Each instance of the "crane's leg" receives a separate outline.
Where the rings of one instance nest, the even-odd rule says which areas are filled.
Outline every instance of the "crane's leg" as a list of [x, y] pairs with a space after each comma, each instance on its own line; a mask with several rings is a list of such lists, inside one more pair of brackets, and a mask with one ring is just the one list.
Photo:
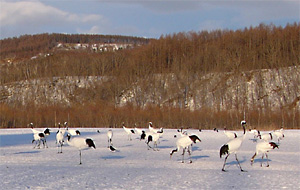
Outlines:
[[186, 148], [183, 149], [182, 159], [182, 163], [184, 163], [184, 158], [185, 150]]
[[37, 146], [39, 150], [40, 148], [41, 141], [40, 143], [40, 141], [42, 140], [38, 140], [38, 145]]
[[225, 172], [225, 168], [224, 170], [226, 163], [227, 159], [230, 154], [228, 154], [225, 158], [222, 170], [223, 171]]
[[156, 146], [156, 150], [159, 151], [158, 145], [157, 142], [155, 142]]
[[47, 149], [48, 147], [46, 140], [46, 137], [44, 141], [44, 147], [45, 145]]
[[37, 142], [34, 141], [36, 140], [32, 140], [32, 143], [35, 142], [35, 147], [34, 145], [33, 149], [37, 146]]
[[262, 167], [264, 157], [264, 153], [262, 154], [261, 167]]
[[253, 165], [254, 159], [255, 158], [257, 154], [256, 153], [252, 156], [251, 161], [251, 167]]
[[269, 167], [268, 157], [267, 153], [265, 153], [267, 160], [267, 166], [265, 167]]
[[187, 152], [189, 153], [189, 157], [190, 163], [192, 163], [191, 156], [191, 150], [192, 152], [191, 148], [193, 148], [189, 146]]
[[79, 153], [80, 157], [80, 166], [82, 164], [81, 159], [81, 149], [80, 151], [80, 155]]
[[148, 140], [146, 143], [148, 147], [148, 150], [151, 148], [154, 150], [149, 144]]
[[59, 153], [62, 153], [62, 148], [63, 144], [61, 142], [61, 152]]
[[244, 171], [241, 166], [238, 160], [237, 155], [236, 153], [235, 156], [241, 171], [244, 172]]

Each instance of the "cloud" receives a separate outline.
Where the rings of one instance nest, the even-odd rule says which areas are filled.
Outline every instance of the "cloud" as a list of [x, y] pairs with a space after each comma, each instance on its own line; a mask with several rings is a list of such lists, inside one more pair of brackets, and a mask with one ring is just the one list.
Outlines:
[[251, 26], [255, 26], [261, 23], [280, 25], [286, 25], [286, 23], [295, 21], [299, 22], [299, 1], [289, 0], [257, 0], [253, 1], [247, 0], [187, 0], [183, 1], [175, 0], [90, 0], [70, 0], [66, 1], [36, 0], [0, 0], [0, 39], [24, 34], [49, 33], [80, 33], [134, 35], [139, 36], [158, 37], [163, 34], [173, 33], [180, 31], [203, 30], [228, 29], [238, 29]]
[[[64, 11], [54, 7], [46, 5], [41, 2], [37, 1], [23, 1], [11, 2], [5, 1], [1, 3], [0, 19], [1, 35], [5, 36], [7, 32], [22, 33], [23, 32], [27, 33], [44, 32], [49, 32], [47, 31], [41, 31], [51, 28], [55, 28], [64, 27], [70, 25], [82, 25], [95, 22], [100, 22], [104, 19], [103, 16], [96, 14], [78, 14]], [[22, 31], [16, 31], [20, 29]]]
[[36, 1], [24, 1], [20, 2], [2, 2], [1, 4], [0, 23], [2, 27], [4, 26], [20, 24], [24, 23], [28, 23], [43, 24], [57, 22], [57, 21], [61, 23], [64, 22], [92, 22], [101, 20], [103, 16], [93, 14], [89, 15], [80, 15], [63, 11], [58, 9], [54, 7], [48, 6], [40, 2]]

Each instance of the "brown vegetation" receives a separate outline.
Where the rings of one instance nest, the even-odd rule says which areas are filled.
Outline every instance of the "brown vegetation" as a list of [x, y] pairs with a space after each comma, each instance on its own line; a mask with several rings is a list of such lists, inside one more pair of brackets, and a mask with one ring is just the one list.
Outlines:
[[[236, 74], [243, 71], [267, 69], [273, 69], [291, 66], [299, 66], [300, 58], [300, 23], [293, 23], [283, 28], [262, 24], [255, 28], [251, 27], [236, 31], [224, 30], [180, 33], [162, 36], [158, 39], [145, 40], [141, 38], [114, 36], [104, 36], [78, 35], [46, 34], [1, 40], [1, 49], [0, 54], [2, 62], [0, 66], [0, 85], [18, 81], [49, 77], [80, 76], [111, 76], [110, 80], [104, 82], [101, 86], [78, 93], [86, 93], [85, 100], [71, 102], [68, 106], [59, 104], [51, 105], [36, 105], [32, 102], [22, 106], [17, 102], [12, 105], [1, 102], [0, 127], [23, 127], [30, 122], [34, 122], [38, 126], [54, 126], [56, 122], [69, 120], [70, 125], [88, 127], [98, 127], [119, 126], [123, 121], [132, 126], [135, 122], [138, 126], [145, 127], [147, 122], [151, 121], [161, 127], [177, 128], [182, 126], [196, 128], [209, 129], [226, 125], [230, 128], [238, 127], [240, 120], [244, 118], [245, 109], [241, 109], [224, 111], [206, 107], [193, 111], [188, 110], [181, 106], [160, 106], [160, 102], [155, 102], [151, 105], [144, 107], [142, 94], [139, 102], [134, 105], [130, 103], [120, 108], [116, 99], [126, 90], [138, 84], [146, 89], [150, 85], [159, 85], [154, 77], [158, 74], [173, 74], [183, 86], [189, 86], [196, 79], [209, 73], [231, 72]], [[264, 112], [260, 106], [255, 108], [247, 109], [246, 118], [249, 124], [256, 128], [265, 127], [278, 128], [282, 126], [286, 128], [300, 128], [299, 109], [294, 107], [273, 111], [267, 107]], [[90, 51], [71, 50], [67, 51], [59, 51], [55, 49], [57, 43], [93, 43], [100, 39], [111, 40], [121, 42], [129, 42], [142, 45], [132, 49], [128, 49], [116, 52], [109, 52], [97, 53]], [[29, 58], [40, 53], [51, 53], [50, 56], [33, 59]], [[8, 64], [4, 60], [14, 58], [13, 63]]]

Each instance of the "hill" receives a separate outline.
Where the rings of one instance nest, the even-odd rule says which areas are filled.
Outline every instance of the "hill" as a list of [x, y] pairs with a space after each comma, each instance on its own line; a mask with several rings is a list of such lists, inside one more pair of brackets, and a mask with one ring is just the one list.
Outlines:
[[55, 33], [51, 34], [45, 33], [46, 34], [28, 35], [23, 35], [17, 38], [8, 38], [0, 41], [0, 55], [2, 61], [7, 60], [13, 61], [18, 60], [22, 58], [29, 58], [36, 55], [41, 54], [49, 53], [55, 51], [64, 47], [65, 50], [71, 49], [75, 49], [80, 47], [91, 46], [95, 44], [128, 44], [132, 45], [143, 44], [147, 44], [149, 40], [144, 38], [136, 37], [125, 36], [111, 35], [96, 35], [74, 34], [61, 34]]
[[[262, 25], [235, 31], [225, 30], [180, 33], [162, 36], [158, 39], [147, 39], [131, 37], [122, 37], [109, 41], [95, 41], [95, 36], [81, 35], [80, 41], [58, 40], [51, 46], [47, 45], [35, 46], [41, 48], [24, 49], [28, 56], [19, 49], [14, 52], [14, 46], [7, 46], [5, 51], [1, 49], [0, 99], [2, 107], [1, 126], [25, 126], [34, 119], [38, 125], [54, 125], [53, 118], [60, 120], [70, 120], [73, 125], [80, 126], [101, 126], [118, 125], [124, 121], [132, 125], [139, 122], [155, 121], [163, 126], [176, 128], [182, 126], [197, 128], [209, 128], [227, 125], [233, 128], [238, 126], [238, 121], [242, 118], [249, 120], [253, 126], [300, 128], [299, 113], [300, 82], [299, 75], [299, 34], [300, 24], [294, 23], [283, 28], [270, 25]], [[45, 34], [27, 37], [34, 39], [43, 36], [60, 36], [60, 39], [68, 39], [69, 35], [52, 35]], [[22, 41], [21, 38], [1, 40], [1, 44], [11, 42]], [[34, 111], [31, 115], [26, 114], [28, 110]], [[126, 48], [112, 48], [121, 45]]]

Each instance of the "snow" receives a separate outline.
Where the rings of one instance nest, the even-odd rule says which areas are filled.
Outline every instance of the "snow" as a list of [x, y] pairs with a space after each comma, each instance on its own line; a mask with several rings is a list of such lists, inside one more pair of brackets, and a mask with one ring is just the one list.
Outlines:
[[[158, 145], [159, 151], [148, 150], [147, 146], [144, 141], [140, 141], [137, 134], [133, 135], [133, 141], [127, 141], [127, 133], [122, 129], [113, 129], [113, 144], [119, 151], [111, 152], [107, 147], [107, 128], [85, 128], [79, 129], [82, 137], [89, 137], [93, 139], [97, 148], [82, 151], [82, 165], [79, 165], [79, 152], [76, 148], [64, 145], [62, 154], [58, 154], [55, 139], [57, 129], [53, 128], [47, 140], [49, 148], [34, 149], [31, 143], [33, 136], [30, 129], [0, 129], [0, 177], [1, 189], [300, 189], [300, 130], [284, 130], [285, 137], [280, 143], [279, 149], [272, 150], [269, 154], [270, 167], [260, 167], [261, 155], [257, 156], [252, 167], [249, 162], [255, 151], [255, 143], [252, 139], [254, 134], [248, 134], [238, 153], [238, 157], [242, 167], [246, 172], [241, 172], [238, 167], [233, 154], [229, 156], [225, 168], [228, 172], [221, 172], [224, 160], [219, 158], [219, 148], [229, 140], [222, 131], [218, 132], [205, 130], [187, 130], [191, 134], [195, 134], [203, 141], [193, 145], [192, 163], [188, 163], [188, 155], [185, 156], [185, 163], [181, 163], [181, 152], [174, 153], [170, 159], [170, 151], [176, 147], [176, 141], [179, 136], [175, 129], [166, 129]], [[177, 138], [173, 138], [176, 133]], [[237, 134], [241, 135], [242, 131]]]

